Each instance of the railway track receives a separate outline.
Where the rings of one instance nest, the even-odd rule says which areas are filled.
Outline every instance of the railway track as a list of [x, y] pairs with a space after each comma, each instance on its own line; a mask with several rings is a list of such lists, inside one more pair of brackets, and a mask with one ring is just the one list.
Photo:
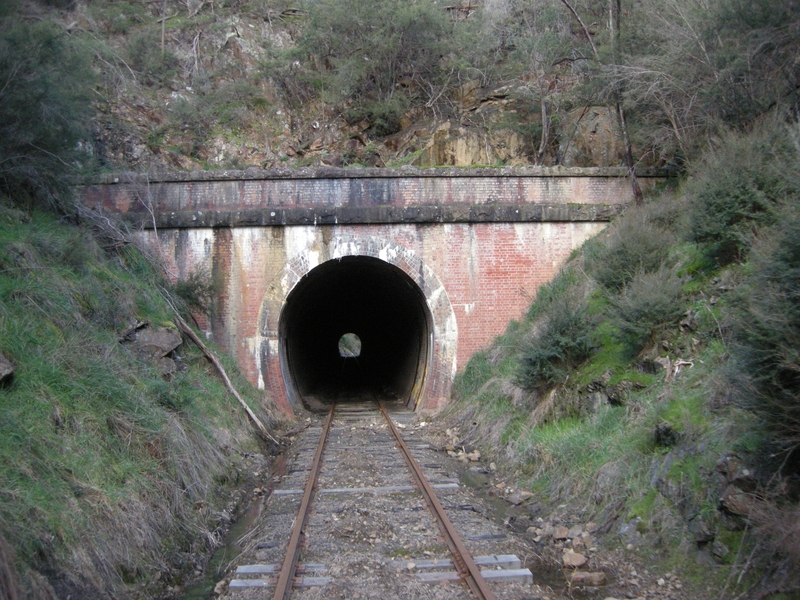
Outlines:
[[516, 555], [504, 552], [503, 546], [513, 546], [503, 529], [469, 503], [458, 481], [443, 467], [441, 455], [415, 439], [415, 432], [407, 426], [414, 414], [393, 402], [368, 401], [334, 404], [323, 423], [313, 423], [295, 443], [285, 471], [268, 501], [258, 526], [245, 536], [248, 548], [243, 554], [247, 564], [239, 564], [221, 595], [232, 600], [259, 598], [455, 598], [531, 598], [532, 575]]

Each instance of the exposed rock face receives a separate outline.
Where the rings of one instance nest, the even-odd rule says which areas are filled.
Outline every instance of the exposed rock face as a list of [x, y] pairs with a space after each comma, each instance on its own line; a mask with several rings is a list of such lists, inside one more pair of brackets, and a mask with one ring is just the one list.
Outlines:
[[623, 164], [624, 152], [624, 147], [617, 134], [617, 128], [615, 118], [610, 108], [596, 106], [577, 109], [569, 113], [560, 133], [561, 140], [560, 151], [562, 155], [562, 165], [567, 166], [607, 166]]
[[399, 156], [414, 155], [412, 163], [418, 166], [437, 166], [446, 165], [459, 166], [492, 165], [520, 166], [534, 164], [533, 136], [527, 135], [525, 130], [535, 128], [540, 115], [529, 111], [526, 98], [530, 93], [525, 85], [481, 88], [476, 80], [463, 85], [459, 94], [459, 116], [443, 122], [426, 121], [412, 124], [411, 119], [406, 119], [403, 124], [407, 125], [402, 131], [386, 139], [384, 147]]

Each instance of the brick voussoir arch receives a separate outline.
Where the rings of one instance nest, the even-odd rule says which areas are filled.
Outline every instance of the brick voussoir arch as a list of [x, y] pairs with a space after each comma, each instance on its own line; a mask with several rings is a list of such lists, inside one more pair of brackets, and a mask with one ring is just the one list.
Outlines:
[[[259, 387], [270, 389], [279, 408], [290, 412], [299, 402], [292, 397], [281, 366], [280, 320], [282, 311], [291, 292], [310, 271], [328, 261], [351, 257], [372, 257], [390, 264], [401, 270], [416, 284], [425, 300], [432, 337], [430, 344], [426, 375], [417, 405], [418, 409], [435, 409], [443, 405], [449, 397], [451, 385], [457, 371], [457, 359], [458, 327], [455, 314], [446, 290], [436, 273], [411, 250], [385, 238], [370, 236], [345, 235], [335, 237], [322, 247], [312, 241], [299, 253], [287, 261], [268, 286], [259, 310], [257, 340], [257, 370], [259, 374]], [[277, 398], [278, 390], [285, 390], [286, 396]]]

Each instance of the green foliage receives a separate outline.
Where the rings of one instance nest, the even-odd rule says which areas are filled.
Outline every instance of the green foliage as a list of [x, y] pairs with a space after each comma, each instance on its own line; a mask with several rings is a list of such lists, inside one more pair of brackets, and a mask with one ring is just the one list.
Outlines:
[[792, 137], [783, 124], [768, 120], [748, 134], [727, 133], [716, 150], [711, 153], [702, 167], [695, 175], [688, 190], [692, 197], [691, 232], [695, 240], [706, 245], [709, 255], [723, 265], [744, 257], [758, 227], [774, 222], [774, 209], [781, 202], [797, 201], [800, 197], [800, 156]]
[[681, 0], [666, 3], [655, 0], [643, 0], [623, 16], [619, 67], [606, 69], [605, 78], [612, 74], [624, 89], [626, 109], [638, 147], [678, 170], [683, 168], [685, 159], [694, 160], [706, 152], [708, 139], [718, 135], [721, 127], [746, 128], [771, 111], [796, 110], [799, 92], [797, 63], [800, 56], [800, 37], [796, 28], [797, 6], [780, 0], [725, 0], [709, 3]]
[[739, 290], [730, 310], [735, 341], [733, 352], [745, 380], [740, 385], [740, 396], [743, 403], [762, 419], [775, 442], [785, 447], [796, 447], [800, 442], [800, 215], [796, 205], [790, 205], [779, 212], [777, 218], [778, 224], [766, 230], [754, 249], [747, 269], [749, 274]]
[[664, 326], [675, 322], [685, 311], [683, 285], [680, 279], [669, 269], [661, 269], [651, 273], [640, 273], [633, 278], [619, 295], [615, 296], [611, 301], [613, 306], [612, 314], [616, 321], [620, 337], [626, 344], [631, 354], [635, 354], [644, 347], [658, 330]]
[[91, 14], [106, 32], [110, 34], [127, 34], [136, 25], [144, 21], [145, 17], [145, 10], [139, 3], [131, 2], [124, 0], [112, 2], [94, 2], [89, 4], [88, 8]]
[[370, 132], [377, 136], [385, 136], [390, 135], [400, 130], [400, 119], [409, 107], [408, 98], [399, 94], [395, 94], [387, 100], [380, 99], [374, 100], [367, 100], [352, 104], [345, 113], [346, 120], [351, 123], [358, 123], [365, 120], [370, 124]]
[[729, 124], [735, 126], [745, 123], [752, 123], [777, 107], [796, 107], [799, 98], [797, 61], [800, 56], [800, 33], [795, 26], [798, 18], [798, 6], [779, 0], [726, 0], [710, 6], [712, 19], [704, 33], [707, 39], [717, 35], [719, 41], [713, 46], [715, 63], [719, 77], [707, 90], [706, 101], [712, 103], [716, 113]]
[[405, 109], [410, 98], [425, 98], [434, 102], [447, 78], [443, 63], [449, 54], [450, 26], [444, 9], [431, 0], [410, 3], [399, 0], [377, 0], [370, 2], [355, 0], [322, 0], [308, 3], [308, 21], [297, 41], [297, 48], [267, 71], [285, 70], [286, 61], [302, 63], [303, 72], [295, 71], [295, 77], [301, 77], [325, 99], [345, 105], [351, 119], [369, 119], [383, 135], [397, 130], [399, 117]]
[[145, 83], [152, 86], [164, 86], [179, 74], [180, 65], [177, 56], [168, 48], [162, 49], [158, 32], [155, 28], [139, 30], [126, 40], [126, 48], [129, 67], [136, 71]]
[[178, 307], [186, 313], [199, 313], [213, 317], [214, 301], [218, 293], [218, 289], [208, 273], [199, 271], [193, 271], [186, 278], [176, 281], [171, 290], [182, 306]]
[[534, 333], [520, 355], [520, 367], [518, 379], [521, 386], [527, 389], [541, 388], [563, 382], [569, 374], [589, 356], [592, 350], [592, 331], [594, 323], [588, 312], [585, 300], [580, 296], [580, 292], [572, 289], [569, 294], [563, 296], [558, 304], [553, 304], [549, 311], [542, 316], [534, 329]]
[[569, 295], [578, 284], [581, 275], [578, 269], [567, 268], [560, 271], [552, 280], [541, 285], [537, 291], [536, 297], [528, 309], [526, 316], [526, 320], [534, 320], [541, 314], [549, 310], [563, 299]]
[[605, 244], [600, 246], [595, 245], [587, 256], [587, 268], [596, 280], [610, 292], [619, 292], [638, 275], [644, 273], [651, 273], [660, 269], [667, 259], [674, 236], [670, 231], [654, 223], [650, 213], [656, 204], [630, 210], [623, 218], [617, 220], [605, 237]]
[[80, 162], [86, 163], [92, 156], [85, 151], [84, 141], [89, 137], [88, 126], [91, 121], [90, 93], [93, 76], [87, 59], [77, 42], [56, 25], [48, 21], [34, 22], [22, 19], [12, 12], [0, 19], [0, 154], [0, 191], [19, 198], [27, 196], [50, 205], [58, 205], [70, 199], [69, 177], [75, 173]]
[[[167, 110], [167, 118], [169, 125], [180, 131], [187, 139], [186, 153], [191, 156], [196, 156], [200, 147], [207, 142], [212, 133], [221, 129], [237, 132], [251, 124], [253, 120], [267, 105], [258, 87], [244, 80], [227, 83], [212, 84], [210, 80], [206, 79], [198, 82], [193, 93], [186, 92], [176, 97], [170, 104]], [[159, 129], [151, 133], [153, 143], [158, 143], [164, 129]]]

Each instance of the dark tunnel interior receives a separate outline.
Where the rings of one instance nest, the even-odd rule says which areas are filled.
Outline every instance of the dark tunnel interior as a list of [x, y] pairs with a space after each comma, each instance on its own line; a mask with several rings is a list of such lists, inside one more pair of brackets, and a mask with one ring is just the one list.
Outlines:
[[[301, 401], [306, 408], [314, 409], [334, 401], [362, 400], [366, 397], [398, 398], [413, 408], [423, 387], [432, 335], [431, 318], [422, 292], [408, 275], [393, 265], [373, 257], [346, 257], [326, 262], [313, 269], [297, 284], [288, 297], [280, 317], [281, 364], [289, 398]], [[347, 333], [356, 335], [362, 344], [357, 358], [348, 352], [340, 353], [340, 339]]]

